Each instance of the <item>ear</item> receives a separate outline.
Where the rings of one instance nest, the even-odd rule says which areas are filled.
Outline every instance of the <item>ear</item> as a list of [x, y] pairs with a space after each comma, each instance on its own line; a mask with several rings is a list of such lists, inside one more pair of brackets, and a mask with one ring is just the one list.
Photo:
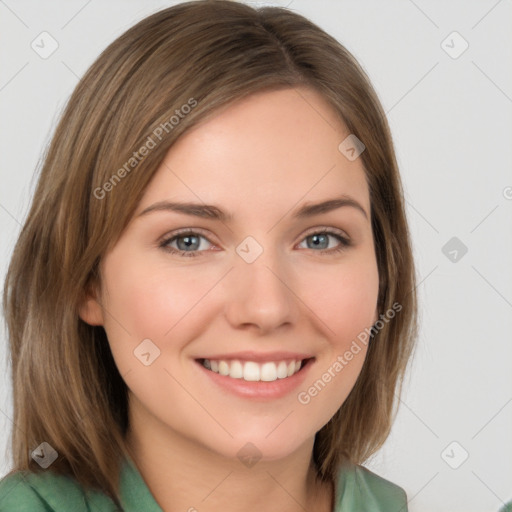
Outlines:
[[103, 325], [104, 321], [102, 308], [97, 299], [98, 293], [97, 286], [89, 282], [84, 291], [83, 299], [81, 299], [78, 310], [79, 312], [79, 316], [82, 320], [90, 325]]

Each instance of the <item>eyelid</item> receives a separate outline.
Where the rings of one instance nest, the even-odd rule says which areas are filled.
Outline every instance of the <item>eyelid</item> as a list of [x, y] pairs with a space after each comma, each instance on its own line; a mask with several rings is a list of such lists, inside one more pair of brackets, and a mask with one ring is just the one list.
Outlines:
[[335, 233], [348, 240], [350, 240], [349, 234], [345, 231], [340, 229], [333, 226], [327, 226], [321, 225], [319, 226], [315, 226], [310, 228], [304, 233], [300, 236], [303, 238], [311, 233], [316, 234], [314, 233], [325, 232], [331, 232]]
[[209, 242], [213, 244], [213, 243], [210, 239], [210, 234], [206, 231], [201, 228], [193, 227], [186, 228], [180, 228], [169, 232], [164, 235], [158, 240], [158, 244], [165, 242], [167, 242], [171, 239], [180, 236], [178, 235], [193, 234], [199, 234], [206, 238]]

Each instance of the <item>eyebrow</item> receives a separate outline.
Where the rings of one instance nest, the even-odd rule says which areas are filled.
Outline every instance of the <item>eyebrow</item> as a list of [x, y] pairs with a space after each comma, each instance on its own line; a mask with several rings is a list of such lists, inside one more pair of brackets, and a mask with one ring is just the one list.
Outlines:
[[[170, 211], [203, 218], [217, 220], [224, 222], [229, 222], [233, 220], [233, 215], [224, 211], [216, 205], [203, 204], [187, 202], [180, 202], [160, 201], [148, 207], [141, 212], [138, 217], [146, 215], [152, 212]], [[319, 203], [308, 203], [302, 206], [298, 211], [294, 213], [293, 218], [301, 219], [329, 212], [342, 207], [353, 207], [362, 213], [367, 220], [368, 216], [366, 211], [359, 202], [349, 196], [344, 196], [327, 200]]]

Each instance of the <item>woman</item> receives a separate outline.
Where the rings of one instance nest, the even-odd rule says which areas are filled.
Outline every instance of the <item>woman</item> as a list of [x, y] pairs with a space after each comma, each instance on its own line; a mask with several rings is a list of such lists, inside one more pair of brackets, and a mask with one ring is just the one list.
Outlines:
[[408, 509], [404, 490], [360, 465], [384, 443], [390, 431], [403, 378], [416, 336], [415, 274], [399, 175], [386, 118], [365, 73], [343, 46], [305, 18], [281, 8], [255, 8], [222, 0], [179, 4], [147, 17], [112, 43], [98, 58], [76, 88], [58, 126], [44, 164], [28, 218], [14, 250], [5, 285], [4, 300], [12, 356], [14, 401], [13, 470], [0, 484], [0, 511], [26, 507], [32, 510], [235, 510], [389, 510]]

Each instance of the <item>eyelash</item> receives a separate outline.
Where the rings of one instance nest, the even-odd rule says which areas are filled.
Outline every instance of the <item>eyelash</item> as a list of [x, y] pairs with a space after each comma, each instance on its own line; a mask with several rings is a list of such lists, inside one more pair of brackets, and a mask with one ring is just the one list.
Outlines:
[[[163, 240], [159, 245], [160, 248], [167, 252], [181, 256], [188, 257], [196, 257], [197, 255], [207, 251], [182, 251], [169, 247], [168, 244], [173, 241], [184, 236], [191, 235], [198, 235], [211, 243], [206, 236], [199, 231], [194, 231], [191, 229], [184, 229], [175, 232], [169, 237]], [[340, 245], [334, 248], [315, 251], [323, 255], [330, 255], [339, 253], [352, 245], [351, 241], [343, 236], [341, 236], [339, 232], [331, 229], [323, 229], [322, 227], [320, 231], [314, 231], [306, 234], [302, 240], [314, 235], [330, 235], [336, 238], [340, 243]]]

